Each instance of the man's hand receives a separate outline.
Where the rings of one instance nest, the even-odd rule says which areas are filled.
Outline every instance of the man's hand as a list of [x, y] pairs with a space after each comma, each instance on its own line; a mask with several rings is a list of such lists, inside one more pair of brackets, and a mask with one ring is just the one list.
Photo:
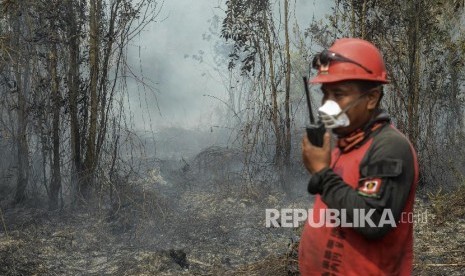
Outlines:
[[330, 166], [331, 160], [331, 156], [330, 135], [328, 131], [324, 135], [323, 147], [318, 147], [311, 144], [306, 135], [304, 137], [302, 143], [302, 147], [303, 161], [305, 166], [310, 173], [314, 174]]

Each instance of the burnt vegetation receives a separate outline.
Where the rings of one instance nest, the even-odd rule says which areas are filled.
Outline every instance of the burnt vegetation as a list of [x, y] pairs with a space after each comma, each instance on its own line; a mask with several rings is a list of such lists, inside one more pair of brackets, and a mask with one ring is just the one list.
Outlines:
[[[163, 1], [147, 0], [47, 0], [5, 0], [1, 2], [0, 31], [0, 231], [0, 275], [298, 275], [297, 252], [301, 228], [265, 228], [265, 208], [308, 208], [312, 199], [306, 192], [307, 173], [301, 164], [300, 143], [307, 117], [301, 77], [308, 74], [308, 66], [314, 54], [340, 37], [353, 36], [372, 40], [384, 53], [391, 82], [386, 88], [383, 106], [392, 116], [395, 124], [414, 143], [419, 155], [421, 178], [416, 203], [417, 213], [426, 215], [428, 222], [415, 224], [415, 275], [461, 275], [465, 261], [463, 245], [465, 241], [464, 126], [463, 118], [465, 42], [463, 1], [414, 0], [410, 1], [334, 0], [331, 11], [324, 19], [312, 21], [309, 26], [298, 26], [294, 1], [273, 1], [230, 0], [222, 2], [223, 18], [216, 17], [208, 38], [215, 36], [223, 40], [213, 55], [225, 91], [224, 98], [215, 98], [221, 106], [220, 126], [212, 126], [207, 131], [172, 128], [156, 129], [152, 137], [131, 127], [129, 112], [125, 102], [129, 96], [128, 78], [140, 79], [128, 64], [128, 47], [147, 25], [155, 22], [163, 6]], [[141, 81], [140, 85], [151, 91], [155, 88]], [[316, 12], [309, 9], [309, 17]]]

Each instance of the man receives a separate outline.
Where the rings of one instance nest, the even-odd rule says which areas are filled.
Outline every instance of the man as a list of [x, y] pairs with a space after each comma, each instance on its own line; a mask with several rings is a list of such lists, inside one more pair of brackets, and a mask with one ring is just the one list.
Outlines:
[[[316, 195], [313, 212], [303, 230], [299, 250], [299, 267], [302, 275], [411, 275], [413, 256], [413, 230], [412, 215], [416, 184], [418, 180], [418, 165], [415, 151], [405, 136], [392, 126], [388, 115], [379, 106], [383, 93], [383, 84], [388, 83], [384, 62], [380, 53], [374, 45], [365, 40], [344, 38], [337, 40], [330, 48], [317, 55], [313, 62], [313, 67], [318, 70], [318, 75], [309, 82], [320, 83], [323, 96], [323, 105], [319, 110], [320, 119], [338, 138], [337, 145], [331, 153], [330, 144], [330, 133], [325, 133], [323, 147], [313, 146], [305, 136], [302, 144], [304, 165], [312, 175], [308, 188], [309, 193]], [[322, 225], [318, 224], [322, 219], [326, 223]], [[330, 217], [336, 213], [337, 219]]]

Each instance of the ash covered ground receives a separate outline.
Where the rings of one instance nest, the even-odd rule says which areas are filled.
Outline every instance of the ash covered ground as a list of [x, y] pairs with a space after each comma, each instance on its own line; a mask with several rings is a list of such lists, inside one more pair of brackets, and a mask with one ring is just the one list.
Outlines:
[[[12, 208], [6, 200], [2, 201], [4, 225], [0, 231], [0, 275], [218, 275], [240, 271], [247, 265], [271, 259], [285, 260], [299, 236], [299, 230], [290, 228], [265, 228], [265, 209], [270, 208], [307, 208], [311, 201], [311, 197], [297, 191], [306, 187], [299, 179], [304, 172], [301, 168], [292, 173], [285, 185], [301, 185], [284, 192], [282, 185], [268, 184], [266, 179], [257, 179], [262, 188], [255, 183], [243, 183], [241, 172], [243, 168], [240, 152], [218, 147], [211, 147], [192, 157], [175, 160], [144, 159], [139, 178], [129, 179], [120, 195], [118, 206], [113, 208], [104, 204], [88, 210], [67, 209], [53, 212], [47, 211], [45, 206], [24, 206]], [[267, 177], [279, 177], [275, 172], [266, 172]], [[295, 262], [289, 262], [289, 270], [296, 270]], [[285, 272], [286, 265], [278, 268]]]
[[[301, 228], [265, 228], [265, 209], [270, 208], [308, 208], [313, 200], [305, 191], [307, 175], [299, 164], [285, 174], [284, 182], [279, 181], [281, 176], [271, 171], [264, 173], [262, 178], [256, 178], [257, 183], [243, 182], [240, 152], [212, 146], [190, 159], [172, 160], [145, 160], [142, 176], [136, 180], [129, 180], [116, 208], [98, 204], [90, 210], [67, 209], [51, 212], [39, 206], [24, 206], [12, 208], [5, 199], [2, 203], [2, 226], [0, 232], [0, 275], [298, 275], [297, 264], [297, 249]], [[427, 223], [416, 223], [415, 228], [415, 266], [414, 275], [463, 275], [465, 261], [464, 252], [465, 233], [464, 206], [458, 197], [455, 201], [446, 195], [436, 194], [417, 198], [416, 213], [428, 214]], [[446, 205], [451, 201], [454, 206]]]

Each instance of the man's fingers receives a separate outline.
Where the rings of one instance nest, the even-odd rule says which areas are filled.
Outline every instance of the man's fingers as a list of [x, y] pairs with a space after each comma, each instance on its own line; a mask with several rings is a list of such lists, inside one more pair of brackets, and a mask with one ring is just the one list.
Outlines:
[[323, 141], [323, 148], [326, 150], [330, 150], [330, 134], [331, 133], [327, 132], [324, 134]]

